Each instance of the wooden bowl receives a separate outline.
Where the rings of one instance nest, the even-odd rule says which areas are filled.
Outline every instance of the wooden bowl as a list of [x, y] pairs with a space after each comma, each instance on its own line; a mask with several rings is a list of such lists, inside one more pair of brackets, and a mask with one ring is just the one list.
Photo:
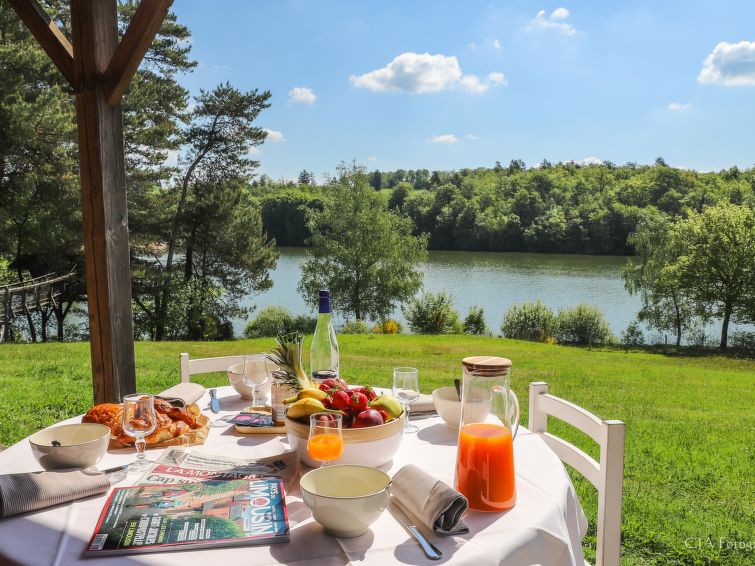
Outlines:
[[[399, 417], [385, 424], [371, 427], [343, 429], [344, 449], [343, 455], [333, 462], [337, 464], [356, 465], [371, 467], [379, 467], [390, 461], [399, 449], [401, 443], [404, 425], [404, 412]], [[307, 452], [307, 444], [309, 433], [309, 423], [301, 422], [286, 417], [286, 432], [290, 446], [297, 451], [301, 462], [311, 467], [319, 467], [320, 462], [312, 459]]]

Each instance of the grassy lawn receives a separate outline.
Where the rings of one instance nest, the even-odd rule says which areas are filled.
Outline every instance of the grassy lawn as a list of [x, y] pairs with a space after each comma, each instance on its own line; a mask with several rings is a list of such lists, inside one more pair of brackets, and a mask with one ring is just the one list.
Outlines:
[[[628, 425], [623, 518], [623, 564], [752, 564], [755, 560], [755, 426], [755, 362], [716, 357], [671, 357], [653, 353], [582, 349], [481, 337], [377, 336], [340, 336], [343, 374], [352, 381], [389, 386], [394, 365], [418, 366], [423, 392], [450, 383], [453, 374], [459, 374], [461, 357], [474, 354], [503, 355], [514, 360], [513, 382], [524, 411], [522, 419], [526, 424], [527, 388], [530, 381], [548, 381], [552, 392], [578, 404], [604, 418], [624, 420]], [[8, 445], [43, 427], [87, 410], [92, 401], [88, 343], [0, 346], [0, 442]], [[136, 348], [138, 389], [156, 392], [179, 380], [178, 353], [185, 351], [196, 357], [263, 351], [272, 345], [272, 339], [215, 343], [137, 343]], [[596, 497], [590, 483], [575, 477], [575, 483], [593, 529], [596, 515]], [[595, 455], [596, 451], [588, 438], [565, 426], [553, 430]], [[594, 529], [586, 538], [586, 557], [593, 560]], [[204, 379], [205, 385], [225, 385], [224, 375]]]

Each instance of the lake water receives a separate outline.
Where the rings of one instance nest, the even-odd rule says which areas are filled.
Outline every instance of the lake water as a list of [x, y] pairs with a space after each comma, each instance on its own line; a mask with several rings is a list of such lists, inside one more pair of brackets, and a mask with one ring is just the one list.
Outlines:
[[[488, 325], [497, 333], [505, 310], [512, 304], [540, 300], [554, 310], [583, 303], [593, 304], [601, 309], [615, 334], [620, 333], [635, 317], [641, 306], [639, 297], [630, 295], [625, 291], [620, 273], [627, 260], [625, 257], [546, 254], [448, 251], [430, 251], [427, 263], [422, 266], [425, 289], [435, 292], [443, 290], [454, 295], [456, 308], [463, 318], [472, 304], [483, 307]], [[304, 302], [296, 290], [300, 275], [299, 268], [305, 257], [305, 248], [280, 248], [280, 257], [276, 268], [272, 273], [273, 287], [265, 293], [249, 298], [244, 302], [245, 306], [256, 305], [258, 309], [271, 305], [285, 306], [295, 314], [315, 313]], [[243, 336], [244, 320], [235, 320], [234, 327], [236, 335]], [[392, 317], [404, 323], [402, 312], [398, 308]]]

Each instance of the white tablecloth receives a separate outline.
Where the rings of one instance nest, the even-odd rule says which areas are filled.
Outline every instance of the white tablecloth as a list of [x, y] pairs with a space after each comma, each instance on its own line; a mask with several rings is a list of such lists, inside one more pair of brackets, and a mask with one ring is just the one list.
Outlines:
[[[312, 518], [297, 490], [286, 495], [291, 531], [290, 543], [265, 546], [175, 552], [83, 559], [82, 553], [106, 499], [105, 495], [77, 501], [59, 507], [0, 521], [0, 563], [32, 565], [107, 564], [209, 565], [238, 563], [247, 565], [288, 564], [336, 565], [427, 564], [432, 563], [387, 510], [364, 536], [353, 539], [338, 539], [328, 536]], [[504, 563], [508, 566], [539, 564], [553, 566], [583, 564], [581, 541], [588, 525], [569, 478], [557, 456], [534, 434], [521, 427], [514, 445], [518, 504], [507, 512], [499, 514], [469, 512], [464, 516], [471, 532], [465, 536], [439, 537], [426, 533], [443, 554], [442, 563], [481, 565]], [[419, 433], [405, 436], [400, 450], [387, 470], [391, 474], [407, 463], [414, 463], [436, 477], [452, 485], [456, 451], [456, 433], [436, 417], [414, 421], [420, 428]], [[240, 435], [231, 428], [211, 428], [206, 444], [200, 448], [204, 452], [249, 457], [268, 454], [278, 449], [283, 438], [266, 435]], [[40, 470], [26, 439], [0, 453], [0, 474]], [[218, 388], [222, 413], [230, 414], [248, 405], [230, 387]], [[133, 449], [109, 452], [98, 465], [102, 469], [133, 461]], [[198, 403], [212, 419], [218, 418], [209, 411], [208, 395]], [[128, 485], [138, 476], [132, 475], [117, 485]], [[158, 452], [150, 449], [147, 456], [156, 457]]]

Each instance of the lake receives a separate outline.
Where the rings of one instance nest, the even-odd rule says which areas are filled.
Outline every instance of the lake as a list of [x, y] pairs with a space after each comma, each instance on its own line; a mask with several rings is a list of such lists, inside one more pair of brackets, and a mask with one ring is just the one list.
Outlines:
[[[488, 325], [498, 334], [504, 311], [512, 304], [540, 300], [554, 310], [587, 302], [601, 309], [615, 334], [620, 333], [635, 317], [641, 306], [639, 297], [630, 295], [625, 291], [620, 273], [628, 258], [621, 256], [598, 256], [545, 254], [449, 251], [430, 251], [428, 260], [422, 267], [425, 289], [435, 292], [443, 290], [454, 295], [456, 308], [463, 318], [472, 304], [483, 307]], [[245, 299], [244, 306], [256, 305], [257, 309], [272, 305], [285, 306], [295, 314], [315, 313], [304, 302], [296, 290], [300, 275], [299, 268], [305, 257], [305, 248], [280, 248], [280, 257], [276, 268], [272, 273], [273, 287], [265, 293]], [[234, 320], [234, 329], [237, 336], [243, 336], [244, 320]], [[406, 322], [398, 308], [392, 318]], [[343, 318], [336, 317], [336, 322], [342, 322]]]

